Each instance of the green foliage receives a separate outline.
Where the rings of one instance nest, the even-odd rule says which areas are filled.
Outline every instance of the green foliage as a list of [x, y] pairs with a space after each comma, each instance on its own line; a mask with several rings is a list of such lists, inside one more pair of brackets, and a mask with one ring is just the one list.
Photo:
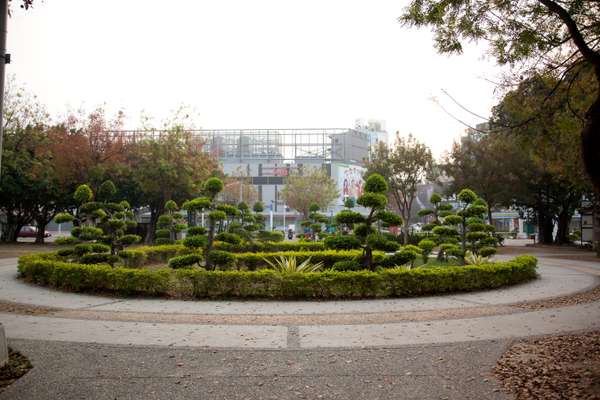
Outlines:
[[65, 223], [72, 222], [74, 218], [71, 214], [67, 213], [58, 213], [55, 217], [54, 219], [55, 223], [60, 224]]
[[494, 255], [498, 251], [494, 248], [492, 247], [481, 247], [483, 248], [479, 249], [479, 254], [484, 257], [488, 257], [488, 258]]
[[226, 251], [218, 250], [212, 250], [208, 256], [210, 263], [215, 266], [222, 269], [228, 269], [235, 266], [236, 262], [236, 258], [233, 254]]
[[325, 237], [324, 243], [326, 248], [338, 250], [347, 250], [360, 248], [361, 244], [360, 240], [356, 237], [352, 235], [337, 235], [333, 236]]
[[400, 246], [397, 242], [388, 240], [384, 235], [376, 234], [372, 234], [367, 237], [367, 243], [372, 249], [379, 250], [387, 252], [393, 252], [398, 250]]
[[325, 250], [324, 242], [301, 241], [295, 242], [274, 242], [264, 241], [266, 242], [249, 243], [245, 242], [238, 245], [233, 245], [229, 243], [221, 242], [215, 242], [214, 248], [217, 249], [236, 253], [257, 251], [264, 252], [298, 251], [321, 251]]
[[488, 262], [488, 258], [487, 257], [475, 254], [470, 251], [466, 250], [468, 251], [465, 254], [464, 259], [465, 263], [469, 265], [480, 265], [484, 264]]
[[74, 255], [75, 254], [73, 249], [71, 248], [67, 248], [65, 249], [61, 249], [57, 250], [56, 254], [61, 257], [69, 257]]
[[71, 233], [73, 237], [82, 241], [88, 241], [97, 240], [101, 238], [104, 232], [101, 228], [97, 228], [92, 226], [79, 226], [72, 229]]
[[72, 236], [68, 237], [58, 237], [55, 241], [56, 244], [61, 245], [73, 245], [80, 242], [79, 241], [76, 237], [75, 237]]
[[93, 193], [91, 189], [88, 185], [83, 184], [83, 185], [78, 186], [75, 192], [73, 197], [78, 206], [88, 202], [92, 201], [93, 197]]
[[[320, 209], [325, 210], [338, 196], [337, 186], [335, 180], [330, 177], [324, 169], [320, 168], [305, 167], [300, 171], [292, 171], [286, 179], [286, 183], [281, 193], [282, 197], [287, 205], [303, 214], [304, 218], [308, 218], [310, 213], [318, 211]], [[313, 210], [310, 209], [313, 205]]]
[[449, 226], [441, 225], [443, 226], [435, 226], [432, 230], [433, 233], [440, 236], [457, 236], [458, 232], [456, 228]]
[[240, 236], [236, 234], [227, 232], [222, 232], [216, 235], [216, 239], [220, 241], [236, 245], [241, 243], [241, 241], [242, 241]]
[[469, 204], [473, 203], [478, 198], [476, 194], [476, 193], [469, 189], [463, 189], [458, 193], [457, 198], [459, 201], [464, 203]]
[[364, 269], [364, 267], [359, 261], [353, 260], [350, 260], [346, 261], [339, 261], [333, 264], [332, 269], [336, 271], [358, 271]]
[[[123, 247], [137, 242], [141, 240], [139, 236], [126, 234], [126, 230], [137, 225], [133, 218], [133, 213], [129, 208], [129, 202], [114, 203], [110, 202], [116, 194], [116, 186], [110, 181], [105, 181], [100, 187], [98, 195], [98, 201], [92, 201], [93, 193], [87, 185], [80, 185], [75, 192], [74, 197], [79, 205], [78, 213], [70, 215], [75, 226], [70, 233], [75, 240], [84, 242], [95, 241], [100, 241], [109, 245], [111, 254], [116, 255], [117, 251]], [[70, 219], [62, 213], [58, 220], [63, 221]]]
[[148, 258], [147, 254], [142, 250], [121, 250], [117, 255], [122, 259], [125, 266], [130, 268], [134, 268], [141, 267], [145, 263]]
[[106, 245], [98, 243], [86, 243], [84, 244], [79, 244], [75, 245], [73, 249], [73, 253], [77, 256], [82, 256], [88, 253], [106, 253], [110, 252], [110, 247]]
[[382, 221], [384, 226], [388, 227], [393, 226], [401, 226], [403, 223], [403, 218], [398, 215], [392, 212], [382, 210], [378, 212], [377, 213], [375, 217], [377, 220]]
[[383, 209], [387, 204], [387, 198], [384, 194], [378, 193], [373, 193], [367, 192], [360, 196], [357, 200], [357, 204], [358, 204], [366, 208], [373, 209]]
[[209, 220], [213, 222], [213, 223], [219, 221], [225, 220], [227, 216], [225, 212], [220, 210], [213, 210], [215, 211], [211, 211], [208, 215]]
[[[330, 250], [324, 251], [295, 251], [277, 252], [263, 253], [259, 252], [243, 253], [235, 253], [234, 255], [237, 260], [238, 269], [256, 270], [265, 267], [264, 258], [272, 260], [280, 256], [288, 257], [293, 256], [297, 258], [299, 263], [310, 257], [314, 263], [322, 262], [325, 268], [332, 267], [336, 262], [352, 260], [362, 262], [363, 258], [362, 251], [356, 250], [340, 250], [336, 251]], [[373, 252], [373, 262], [378, 265], [383, 259], [384, 255], [380, 252]]]
[[202, 256], [200, 254], [192, 253], [193, 254], [188, 254], [174, 257], [168, 260], [168, 266], [173, 269], [185, 268], [189, 268], [195, 264], [197, 264], [202, 260]]
[[97, 196], [98, 200], [102, 202], [108, 202], [112, 201], [117, 192], [117, 190], [113, 182], [109, 180], [107, 180], [100, 185]]
[[203, 235], [193, 235], [191, 236], [187, 236], [183, 241], [183, 245], [188, 248], [198, 249], [201, 248], [205, 247], [207, 243], [207, 237]]
[[204, 235], [207, 233], [207, 229], [204, 227], [199, 226], [195, 226], [193, 227], [189, 227], [187, 230], [187, 232], [188, 236], [203, 235]]
[[113, 265], [119, 261], [119, 257], [115, 255], [108, 253], [86, 253], [80, 257], [79, 262], [83, 264], [101, 264], [105, 263], [106, 264]]
[[365, 218], [360, 213], [350, 210], [342, 210], [335, 215], [334, 220], [339, 224], [346, 225], [352, 228], [354, 224], [360, 223], [365, 221]]
[[406, 250], [402, 250], [389, 256], [386, 256], [381, 264], [384, 267], [390, 268], [391, 267], [400, 266], [412, 263], [416, 260], [418, 253], [410, 250]]
[[256, 213], [262, 213], [264, 211], [264, 207], [262, 203], [260, 202], [255, 202], [253, 206], [253, 211]]
[[427, 239], [423, 239], [418, 243], [418, 247], [421, 249], [423, 261], [426, 264], [429, 260], [429, 256], [433, 250], [436, 246], [436, 244], [434, 241]]
[[372, 193], [380, 193], [384, 194], [388, 191], [388, 186], [384, 178], [380, 175], [376, 173], [372, 173], [366, 180], [364, 186], [364, 191]]
[[272, 242], [280, 242], [284, 240], [284, 235], [282, 232], [278, 231], [259, 231], [257, 237], [260, 241], [267, 242], [267, 241]]
[[206, 271], [198, 269], [180, 269], [173, 273], [169, 270], [150, 271], [145, 269], [113, 268], [107, 265], [88, 265], [68, 263], [57, 260], [52, 254], [36, 254], [19, 258], [19, 275], [26, 280], [37, 284], [75, 291], [110, 291], [121, 294], [160, 295], [173, 294], [201, 299], [210, 298], [242, 298], [323, 299], [405, 297], [491, 289], [524, 282], [536, 278], [536, 258], [529, 256], [520, 256], [511, 261], [473, 266], [438, 268], [418, 268], [409, 270], [355, 271], [327, 271], [312, 273], [296, 273], [282, 274], [272, 270], [250, 271]]
[[301, 273], [316, 272], [321, 270], [324, 264], [321, 262], [313, 264], [310, 257], [306, 258], [303, 262], [298, 262], [295, 256], [280, 256], [272, 260], [264, 258], [265, 263], [267, 263], [273, 270], [282, 274], [297, 273]]
[[212, 178], [207, 179], [204, 185], [204, 190], [212, 197], [214, 197], [223, 190], [224, 186], [223, 182], [221, 179], [214, 177], [210, 177]]

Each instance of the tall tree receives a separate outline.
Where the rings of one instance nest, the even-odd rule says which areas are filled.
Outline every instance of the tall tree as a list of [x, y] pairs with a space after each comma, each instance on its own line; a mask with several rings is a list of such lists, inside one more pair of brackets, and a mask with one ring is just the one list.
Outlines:
[[410, 220], [414, 202], [417, 196], [417, 186], [425, 181], [433, 171], [434, 162], [430, 149], [424, 144], [418, 141], [410, 134], [407, 138], [401, 137], [397, 132], [395, 145], [391, 148], [381, 141], [373, 152], [372, 159], [367, 162], [368, 174], [377, 173], [384, 177], [388, 185], [389, 193], [398, 209], [403, 221], [404, 244], [408, 243]]
[[305, 219], [309, 218], [311, 205], [316, 204], [320, 210], [326, 210], [339, 195], [335, 181], [327, 175], [326, 171], [322, 169], [307, 167], [298, 172], [291, 173], [287, 178], [286, 184], [284, 188], [281, 192], [283, 198], [288, 206], [302, 213]]
[[[404, 25], [420, 27], [431, 27], [435, 34], [435, 46], [441, 53], [458, 53], [462, 51], [464, 41], [483, 40], [488, 41], [491, 52], [500, 64], [519, 65], [519, 76], [531, 76], [540, 71], [553, 70], [561, 82], [566, 80], [569, 73], [578, 71], [587, 64], [591, 65], [596, 86], [600, 79], [600, 3], [596, 0], [516, 0], [498, 1], [476, 0], [458, 0], [450, 2], [445, 0], [413, 0], [399, 19]], [[586, 111], [580, 134], [580, 148], [586, 171], [594, 186], [596, 193], [600, 195], [600, 102], [600, 92], [596, 90], [593, 100]]]
[[495, 134], [491, 132], [485, 133], [474, 131], [469, 131], [461, 140], [454, 143], [451, 151], [446, 157], [442, 166], [442, 170], [451, 180], [448, 186], [448, 192], [455, 195], [467, 186], [481, 195], [488, 205], [488, 222], [492, 224], [492, 208], [500, 206], [512, 206], [515, 198], [515, 189], [523, 183], [522, 178], [523, 169], [529, 167], [528, 157], [514, 137]]
[[187, 140], [181, 129], [174, 129], [157, 139], [147, 139], [135, 144], [128, 156], [128, 163], [133, 169], [134, 178], [138, 185], [144, 204], [151, 211], [150, 224], [146, 237], [146, 242], [152, 242], [157, 220], [164, 211], [164, 205], [169, 199], [179, 203], [196, 196], [200, 193], [204, 181], [218, 169], [217, 162], [203, 151], [200, 146], [192, 146]]
[[[547, 108], [547, 102], [555, 96], [555, 90], [562, 86], [566, 92], [568, 99], [573, 97], [571, 91], [576, 88], [573, 83], [579, 75], [589, 70], [586, 86], [592, 90], [591, 100], [580, 115], [581, 121], [578, 132], [579, 152], [582, 156], [584, 169], [591, 181], [595, 199], [600, 199], [600, 146], [600, 92], [597, 87], [600, 80], [600, 2], [593, 0], [545, 0], [509, 1], [461, 0], [450, 3], [442, 0], [414, 0], [400, 19], [405, 25], [421, 27], [425, 26], [432, 27], [435, 33], [436, 46], [441, 53], [461, 53], [464, 40], [484, 40], [489, 42], [491, 52], [500, 64], [507, 64], [514, 68], [516, 78], [513, 82], [537, 76], [542, 72], [551, 74], [558, 82], [548, 96], [531, 111], [533, 115], [542, 115]], [[594, 216], [594, 240], [597, 251], [600, 256], [600, 201], [596, 200]], [[519, 126], [527, 124], [532, 118], [519, 122]]]

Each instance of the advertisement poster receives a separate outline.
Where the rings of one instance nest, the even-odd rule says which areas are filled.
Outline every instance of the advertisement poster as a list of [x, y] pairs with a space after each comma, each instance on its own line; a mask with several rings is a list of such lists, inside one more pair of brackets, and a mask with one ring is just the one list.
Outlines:
[[354, 201], [362, 195], [364, 182], [363, 175], [367, 169], [359, 166], [347, 164], [335, 164], [335, 173], [336, 171], [338, 189], [340, 192], [340, 196], [338, 204], [342, 204], [346, 198], [352, 198]]

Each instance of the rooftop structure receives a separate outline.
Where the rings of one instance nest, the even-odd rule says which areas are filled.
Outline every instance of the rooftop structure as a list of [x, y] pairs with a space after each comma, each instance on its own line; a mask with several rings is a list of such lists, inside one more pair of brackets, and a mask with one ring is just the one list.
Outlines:
[[[355, 129], [341, 128], [311, 128], [307, 129], [222, 129], [182, 130], [182, 137], [191, 142], [196, 142], [225, 163], [230, 162], [247, 162], [258, 161], [286, 163], [317, 162], [344, 162], [361, 163], [364, 158], [368, 156], [371, 139], [368, 134]], [[169, 132], [162, 130], [136, 130], [134, 131], [117, 131], [111, 132], [114, 136], [127, 140], [157, 139]]]

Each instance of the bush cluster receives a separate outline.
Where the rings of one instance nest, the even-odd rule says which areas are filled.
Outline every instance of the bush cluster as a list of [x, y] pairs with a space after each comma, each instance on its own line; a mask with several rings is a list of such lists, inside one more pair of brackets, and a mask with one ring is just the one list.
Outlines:
[[186, 268], [173, 271], [166, 269], [153, 271], [141, 269], [115, 268], [105, 265], [89, 265], [61, 262], [55, 253], [20, 257], [18, 269], [20, 276], [34, 283], [75, 291], [109, 291], [122, 294], [171, 295], [198, 298], [273, 298], [292, 299], [297, 298], [322, 299], [402, 297], [428, 295], [458, 291], [469, 291], [495, 288], [535, 279], [537, 259], [530, 256], [522, 256], [508, 262], [470, 266], [439, 268], [418, 268], [409, 270], [387, 269], [375, 271], [329, 271], [313, 273], [294, 273], [284, 274], [271, 270], [249, 271], [208, 271]]

